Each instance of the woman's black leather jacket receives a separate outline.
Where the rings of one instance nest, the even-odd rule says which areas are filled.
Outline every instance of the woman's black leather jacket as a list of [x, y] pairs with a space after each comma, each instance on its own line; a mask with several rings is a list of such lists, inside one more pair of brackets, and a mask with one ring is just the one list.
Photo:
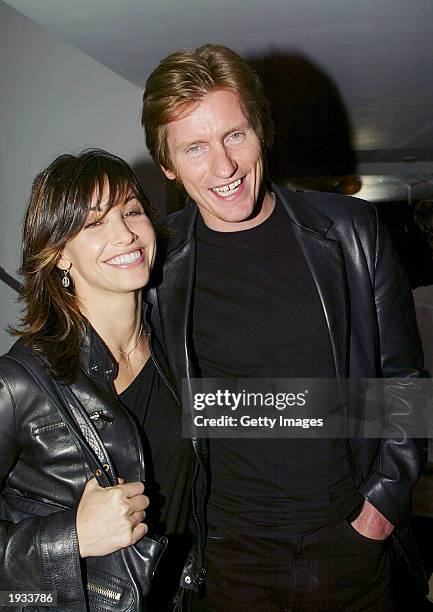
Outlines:
[[[91, 473], [74, 443], [56, 408], [22, 366], [9, 357], [31, 359], [44, 377], [45, 371], [39, 359], [21, 338], [0, 361], [0, 590], [41, 591], [55, 591], [60, 609], [86, 610], [83, 586], [83, 568], [80, 560], [76, 529], [76, 511], [81, 494]], [[143, 451], [137, 427], [118, 400], [113, 384], [118, 368], [95, 331], [89, 330], [82, 347], [80, 358], [80, 373], [71, 388], [88, 411], [121, 475], [128, 481], [145, 481]], [[152, 340], [152, 359], [167, 385], [172, 389], [162, 353]], [[192, 563], [190, 559], [182, 576], [185, 586], [192, 586], [189, 571]]]

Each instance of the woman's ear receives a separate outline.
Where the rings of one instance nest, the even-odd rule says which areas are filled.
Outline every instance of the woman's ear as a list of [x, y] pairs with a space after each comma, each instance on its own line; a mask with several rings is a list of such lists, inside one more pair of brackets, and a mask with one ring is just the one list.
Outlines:
[[65, 254], [63, 250], [59, 256], [58, 261], [57, 259], [56, 265], [59, 269], [65, 271], [65, 270], [69, 271], [71, 267], [72, 264]]

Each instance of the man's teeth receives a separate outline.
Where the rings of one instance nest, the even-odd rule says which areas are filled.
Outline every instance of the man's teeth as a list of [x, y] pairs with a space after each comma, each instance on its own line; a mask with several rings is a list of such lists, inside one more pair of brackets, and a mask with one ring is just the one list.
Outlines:
[[220, 187], [216, 187], [212, 189], [215, 192], [219, 195], [223, 197], [228, 197], [234, 194], [238, 189], [241, 183], [241, 179], [238, 179], [232, 183]]
[[132, 263], [137, 260], [141, 258], [141, 252], [138, 250], [131, 253], [125, 254], [120, 255], [114, 258], [109, 260], [107, 263], [119, 265], [123, 264], [128, 264]]

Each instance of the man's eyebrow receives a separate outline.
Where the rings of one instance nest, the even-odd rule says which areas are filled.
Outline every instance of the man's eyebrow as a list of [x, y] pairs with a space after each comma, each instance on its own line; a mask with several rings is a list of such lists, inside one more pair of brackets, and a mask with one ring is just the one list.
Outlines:
[[224, 134], [224, 138], [233, 133], [239, 131], [243, 130], [250, 129], [250, 124], [247, 120], [233, 127]]
[[192, 140], [184, 141], [178, 144], [175, 148], [176, 151], [179, 151], [187, 148], [193, 145], [204, 141], [203, 139], [197, 138], [198, 139]]

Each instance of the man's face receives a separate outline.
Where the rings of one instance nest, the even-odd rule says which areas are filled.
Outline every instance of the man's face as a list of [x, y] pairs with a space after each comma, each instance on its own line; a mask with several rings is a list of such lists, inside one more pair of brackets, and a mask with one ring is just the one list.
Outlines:
[[236, 231], [257, 225], [264, 219], [251, 218], [258, 196], [263, 177], [263, 165], [260, 141], [246, 118], [237, 96], [228, 90], [221, 89], [208, 93], [197, 105], [191, 113], [167, 124], [167, 140], [168, 148], [174, 170], [162, 169], [169, 179], [178, 179], [198, 206], [207, 226], [217, 231]]

